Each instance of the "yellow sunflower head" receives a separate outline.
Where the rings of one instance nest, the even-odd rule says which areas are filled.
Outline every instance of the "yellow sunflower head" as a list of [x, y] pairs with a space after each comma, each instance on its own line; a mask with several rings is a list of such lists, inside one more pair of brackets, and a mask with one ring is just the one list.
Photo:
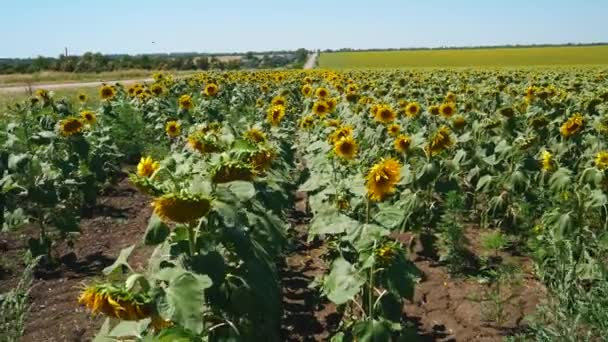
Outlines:
[[303, 117], [300, 122], [300, 128], [307, 130], [314, 126], [314, 117], [310, 116], [312, 115], [308, 115], [304, 117]]
[[432, 105], [428, 107], [428, 112], [432, 115], [439, 115], [440, 113], [440, 107], [436, 105]]
[[318, 98], [323, 99], [324, 99], [329, 96], [329, 91], [327, 88], [323, 87], [319, 87], [316, 91], [315, 93]]
[[456, 108], [453, 102], [448, 102], [442, 104], [439, 109], [442, 116], [446, 118], [452, 117], [455, 113], [456, 112]]
[[446, 96], [445, 101], [448, 102], [454, 103], [456, 100], [456, 94], [452, 92], [448, 92]]
[[338, 128], [333, 132], [330, 134], [329, 138], [330, 142], [334, 144], [339, 140], [345, 137], [351, 136], [353, 132], [353, 128], [349, 125], [345, 125], [343, 126]]
[[96, 123], [96, 116], [94, 112], [90, 111], [82, 111], [81, 113], [81, 117], [83, 121], [90, 125], [92, 125]]
[[281, 105], [274, 105], [269, 108], [269, 109], [267, 113], [267, 121], [273, 126], [278, 126], [282, 120], [285, 114], [285, 107]]
[[213, 83], [210, 83], [206, 85], [204, 91], [205, 95], [212, 97], [218, 94], [219, 90], [219, 88], [217, 84]]
[[138, 321], [153, 316], [157, 316], [153, 307], [151, 297], [147, 295], [139, 293], [131, 293], [130, 291], [107, 284], [88, 285], [83, 289], [78, 299], [79, 304], [84, 306], [94, 314], [104, 314], [109, 317], [127, 321]]
[[601, 170], [605, 170], [608, 169], [608, 151], [601, 151], [596, 154], [595, 160], [595, 164], [597, 168]]
[[411, 144], [411, 139], [409, 136], [402, 134], [397, 137], [394, 141], [394, 147], [396, 151], [400, 153], [404, 153], [408, 151]]
[[165, 130], [167, 134], [171, 137], [176, 137], [180, 135], [181, 131], [181, 126], [180, 122], [173, 120], [172, 121], [168, 121], [165, 126]]
[[427, 152], [431, 157], [439, 153], [445, 149], [453, 145], [453, 141], [450, 132], [449, 128], [446, 126], [441, 126], [435, 133], [432, 137], [428, 143], [426, 148]]
[[374, 201], [381, 201], [391, 194], [395, 192], [395, 185], [399, 182], [401, 175], [401, 166], [397, 160], [391, 158], [389, 159], [383, 159], [374, 165], [372, 167], [369, 171], [366, 178], [366, 186], [369, 198]]
[[161, 84], [156, 83], [152, 85], [151, 84], [150, 90], [155, 96], [159, 96], [163, 94], [164, 90]]
[[421, 108], [419, 104], [416, 102], [412, 102], [408, 104], [405, 110], [406, 115], [411, 118], [413, 118], [417, 116], [420, 112]]
[[147, 157], [142, 157], [139, 162], [137, 166], [137, 175], [143, 177], [150, 177], [155, 171], [159, 169], [160, 165], [159, 161], [155, 161], [149, 156]]
[[245, 140], [246, 139], [250, 141], [250, 142], [257, 143], [261, 143], [266, 141], [267, 140], [267, 136], [266, 135], [263, 131], [258, 128], [254, 127], [253, 127], [249, 129], [244, 133]]
[[575, 114], [566, 121], [560, 128], [560, 132], [563, 136], [567, 138], [574, 135], [580, 131], [583, 128], [584, 122], [583, 116], [580, 114]]
[[78, 96], [78, 100], [81, 102], [86, 102], [88, 98], [86, 94], [82, 93], [79, 93]]
[[330, 112], [330, 108], [329, 104], [325, 101], [320, 100], [322, 101], [318, 101], [313, 104], [313, 112], [318, 115], [322, 117], [324, 117]]
[[453, 117], [452, 124], [455, 129], [461, 129], [465, 127], [466, 126], [466, 122], [465, 118], [461, 115], [457, 115]]
[[193, 101], [191, 96], [187, 94], [183, 94], [178, 100], [179, 108], [185, 110], [190, 110], [193, 106]]
[[354, 158], [357, 152], [358, 147], [356, 142], [351, 136], [347, 136], [341, 138], [334, 143], [334, 150], [335, 154], [341, 158], [349, 160]]
[[400, 132], [401, 131], [401, 127], [397, 124], [392, 124], [387, 127], [387, 132], [388, 130], [389, 135], [393, 136], [397, 136]]
[[336, 98], [328, 98], [326, 101], [327, 104], [329, 109], [329, 112], [333, 112], [335, 109], [337, 105], [337, 101], [338, 102]]
[[553, 160], [553, 156], [550, 152], [545, 150], [541, 154], [541, 165], [543, 170], [546, 171], [551, 171], [553, 168], [554, 161]]
[[394, 121], [396, 117], [396, 113], [395, 112], [390, 106], [386, 105], [382, 105], [377, 108], [375, 115], [375, 120], [384, 123], [390, 123]]
[[72, 136], [78, 134], [82, 131], [83, 127], [83, 122], [79, 119], [74, 117], [70, 117], [60, 121], [59, 126], [59, 130], [62, 135], [67, 137]]
[[115, 91], [114, 87], [113, 87], [109, 85], [103, 85], [100, 89], [100, 91], [99, 91], [101, 99], [106, 100], [112, 99], [115, 95], [116, 91]]
[[311, 95], [312, 93], [312, 86], [308, 85], [310, 84], [306, 84], [302, 86], [301, 91], [302, 94], [307, 97]]
[[154, 199], [152, 205], [155, 214], [165, 222], [172, 222], [185, 224], [190, 223], [206, 215], [211, 210], [211, 201], [206, 197], [198, 195], [197, 196], [174, 193], [169, 193]]
[[253, 165], [249, 164], [242, 163], [237, 161], [225, 161], [215, 168], [212, 172], [212, 183], [226, 183], [234, 181], [252, 181], [255, 175], [255, 170], [253, 169]]
[[256, 174], [261, 174], [265, 172], [265, 171], [269, 169], [272, 163], [276, 156], [274, 150], [267, 148], [262, 148], [257, 151], [249, 156], [248, 161], [251, 165]]
[[274, 106], [280, 106], [284, 107], [287, 105], [287, 101], [285, 97], [279, 95], [279, 96], [274, 97], [271, 101], [271, 105]]
[[36, 96], [41, 99], [44, 100], [48, 100], [50, 96], [48, 92], [44, 89], [41, 88], [36, 90]]

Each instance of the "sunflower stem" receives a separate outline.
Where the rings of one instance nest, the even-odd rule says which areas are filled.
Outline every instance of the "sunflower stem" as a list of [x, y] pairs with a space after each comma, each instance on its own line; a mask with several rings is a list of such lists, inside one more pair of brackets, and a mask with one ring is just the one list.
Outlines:
[[195, 255], [195, 249], [196, 251], [195, 243], [195, 239], [196, 239], [194, 226], [191, 222], [188, 226], [188, 235], [189, 249], [189, 253], [191, 257]]

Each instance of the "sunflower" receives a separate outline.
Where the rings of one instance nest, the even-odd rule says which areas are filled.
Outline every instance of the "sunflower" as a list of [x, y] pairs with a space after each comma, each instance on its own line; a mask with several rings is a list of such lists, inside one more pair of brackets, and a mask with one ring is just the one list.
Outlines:
[[449, 102], [441, 104], [440, 107], [440, 113], [443, 117], [448, 118], [452, 116], [456, 112], [456, 108], [454, 104], [455, 103]]
[[416, 102], [412, 102], [407, 105], [406, 110], [405, 112], [408, 117], [412, 118], [416, 117], [419, 113], [421, 109], [420, 105]]
[[212, 97], [218, 94], [219, 90], [219, 88], [217, 84], [213, 83], [210, 83], [206, 85], [204, 91], [205, 95], [208, 96]]
[[341, 123], [342, 122], [338, 119], [329, 119], [324, 121], [325, 126], [329, 127], [333, 127], [336, 128], [340, 127]]
[[211, 179], [213, 183], [226, 183], [234, 181], [249, 181], [253, 180], [254, 172], [253, 165], [243, 163], [236, 161], [223, 162], [219, 167], [218, 167], [213, 170]]
[[461, 129], [465, 127], [466, 126], [466, 122], [465, 118], [461, 115], [457, 115], [453, 117], [452, 124], [455, 129]]
[[583, 128], [584, 122], [583, 116], [580, 114], [576, 114], [571, 117], [563, 124], [562, 125], [560, 129], [560, 133], [566, 138], [571, 136], [577, 133], [578, 132]]
[[268, 92], [269, 88], [270, 87], [266, 84], [262, 84], [260, 87], [260, 90], [264, 93]]
[[314, 113], [322, 117], [326, 115], [330, 112], [330, 108], [326, 101], [318, 101], [313, 104], [313, 108], [312, 109]]
[[427, 145], [426, 149], [430, 156], [433, 156], [439, 153], [446, 148], [450, 147], [453, 143], [450, 133], [449, 127], [445, 126], [441, 126], [433, 136]]
[[337, 105], [337, 99], [335, 98], [328, 98], [326, 101], [326, 102], [328, 106], [329, 112], [333, 112], [335, 109]]
[[112, 99], [115, 95], [116, 92], [115, 91], [114, 87], [113, 87], [109, 85], [103, 85], [100, 89], [99, 94], [100, 92], [100, 97], [104, 100]]
[[315, 93], [317, 97], [321, 99], [325, 99], [329, 94], [329, 90], [327, 88], [321, 87], [317, 89]]
[[77, 97], [80, 102], [86, 102], [88, 98], [86, 94], [82, 93], [78, 94], [78, 97]]
[[311, 86], [308, 84], [306, 84], [302, 86], [301, 91], [302, 94], [307, 97], [311, 95], [313, 90]]
[[155, 161], [149, 156], [147, 157], [141, 157], [140, 161], [137, 166], [137, 175], [143, 177], [150, 177], [155, 171], [159, 169], [160, 165], [159, 161]]
[[267, 121], [273, 126], [278, 126], [283, 118], [285, 114], [285, 107], [281, 105], [275, 105], [271, 107], [270, 107], [267, 113]]
[[436, 105], [432, 105], [428, 107], [428, 112], [433, 115], [439, 115], [440, 113], [440, 107]]
[[400, 174], [401, 166], [397, 160], [391, 158], [389, 159], [383, 159], [374, 165], [370, 170], [366, 178], [366, 186], [369, 198], [374, 201], [381, 201], [395, 191], [395, 186], [400, 178]]
[[244, 133], [244, 138], [250, 141], [250, 142], [257, 143], [265, 142], [267, 140], [267, 136], [266, 135], [263, 131], [258, 128], [254, 127], [253, 127], [249, 129]]
[[448, 92], [445, 99], [446, 102], [455, 103], [456, 101], [456, 94], [452, 92]]
[[597, 168], [601, 170], [605, 170], [608, 169], [608, 151], [601, 151], [596, 154], [595, 160], [595, 164]]
[[392, 108], [387, 105], [380, 105], [377, 109], [375, 114], [374, 116], [376, 121], [378, 121], [384, 123], [389, 123], [395, 120], [396, 116], [396, 115]]
[[303, 117], [300, 123], [300, 128], [304, 129], [308, 129], [312, 127], [314, 124], [314, 117], [313, 117], [309, 115], [304, 117]]
[[211, 135], [211, 137], [207, 137], [205, 131], [199, 131], [192, 134], [188, 137], [187, 142], [188, 146], [202, 154], [219, 152], [222, 150], [221, 146], [218, 142], [217, 139], [213, 139], [214, 135]]
[[397, 248], [394, 243], [390, 243], [376, 249], [375, 254], [378, 260], [381, 264], [386, 265], [390, 264], [395, 257], [396, 257], [398, 252]]
[[91, 285], [84, 288], [78, 299], [79, 304], [84, 306], [94, 314], [98, 313], [102, 313], [109, 317], [129, 321], [138, 321], [156, 315], [153, 309], [152, 300], [149, 296], [142, 294], [136, 294], [120, 288], [111, 285], [101, 284]]
[[37, 89], [36, 92], [36, 96], [41, 99], [44, 100], [48, 100], [50, 96], [48, 92], [44, 89]]
[[181, 124], [177, 121], [173, 120], [167, 122], [165, 128], [166, 133], [171, 137], [175, 137], [181, 134]]
[[87, 124], [92, 125], [96, 123], [96, 116], [94, 112], [90, 111], [82, 111], [81, 114], [82, 119], [87, 123]]
[[178, 100], [179, 107], [184, 110], [190, 110], [193, 106], [193, 101], [191, 96], [187, 94], [185, 94], [181, 96], [180, 97]]
[[400, 153], [404, 153], [408, 151], [411, 144], [411, 140], [409, 136], [402, 134], [397, 137], [394, 141], [394, 147], [396, 151]]
[[346, 89], [347, 92], [349, 93], [353, 93], [357, 92], [358, 88], [356, 84], [349, 84]]
[[401, 129], [399, 125], [397, 124], [392, 124], [387, 127], [388, 133], [392, 136], [396, 136], [400, 133]]
[[329, 137], [329, 140], [334, 144], [339, 140], [345, 137], [351, 136], [353, 132], [353, 128], [348, 125], [346, 125], [336, 129]]
[[553, 167], [553, 156], [550, 152], [545, 150], [545, 151], [542, 152], [541, 157], [541, 161], [542, 169], [546, 171], [550, 171]]
[[509, 118], [513, 117], [515, 113], [514, 109], [511, 107], [504, 107], [500, 109], [499, 108], [499, 113], [503, 116]]
[[192, 222], [206, 215], [210, 211], [211, 203], [208, 198], [201, 196], [194, 196], [175, 193], [169, 193], [154, 199], [152, 204], [154, 212], [162, 221], [167, 222], [183, 223], [184, 224]]
[[349, 160], [354, 158], [357, 152], [358, 147], [356, 142], [351, 136], [347, 136], [341, 138], [334, 143], [334, 152], [340, 157], [344, 159], [349, 159]]
[[248, 160], [252, 167], [255, 172], [259, 174], [264, 172], [269, 169], [272, 163], [276, 156], [276, 154], [273, 150], [265, 148], [266, 149], [261, 149], [255, 153], [251, 154]]
[[60, 133], [64, 136], [68, 137], [79, 133], [82, 131], [84, 125], [80, 119], [74, 117], [70, 117], [60, 121], [59, 126]]
[[159, 84], [153, 84], [150, 88], [151, 92], [156, 96], [160, 96], [164, 92], [163, 87]]
[[271, 101], [271, 105], [274, 106], [281, 106], [285, 107], [287, 104], [285, 97], [279, 95], [279, 96], [274, 97]]

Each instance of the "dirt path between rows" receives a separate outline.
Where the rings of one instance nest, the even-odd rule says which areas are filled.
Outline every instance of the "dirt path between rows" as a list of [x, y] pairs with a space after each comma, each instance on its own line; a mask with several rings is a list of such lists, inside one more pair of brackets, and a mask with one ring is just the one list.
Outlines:
[[315, 52], [311, 54], [310, 53], [307, 60], [303, 67], [304, 70], [314, 69], [316, 65], [316, 61], [318, 57], [319, 52]]
[[2, 87], [0, 85], [0, 93], [29, 93], [34, 91], [38, 89], [53, 90], [76, 88], [98, 87], [104, 84], [111, 84], [120, 83], [126, 85], [137, 83], [146, 82], [152, 82], [154, 79], [148, 78], [146, 79], [138, 79], [116, 80], [101, 81], [81, 82], [60, 83], [38, 84], [33, 85], [29, 86], [25, 85]]

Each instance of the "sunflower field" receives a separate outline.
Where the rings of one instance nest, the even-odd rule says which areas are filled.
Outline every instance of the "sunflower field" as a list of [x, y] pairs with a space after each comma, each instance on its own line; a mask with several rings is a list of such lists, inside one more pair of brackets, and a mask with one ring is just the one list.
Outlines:
[[[181, 79], [157, 72], [152, 83], [127, 86], [105, 84], [99, 91], [100, 104], [93, 107], [86, 98], [73, 103], [42, 90], [26, 102], [11, 107], [2, 122], [0, 217], [3, 232], [25, 232], [29, 254], [47, 268], [58, 262], [56, 246], [77, 241], [82, 213], [95, 204], [98, 196], [125, 178], [149, 200], [152, 213], [140, 243], [153, 249], [143, 271], [128, 263], [133, 247], [127, 248], [93, 280], [85, 282], [75, 303], [106, 319], [96, 336], [96, 341], [284, 341], [283, 261], [297, 243], [322, 244], [322, 272], [302, 287], [313, 289], [318, 301], [334, 308], [338, 319], [325, 337], [334, 341], [414, 341], [418, 330], [408, 319], [407, 305], [426, 276], [414, 261], [414, 245], [422, 245], [425, 257], [450, 275], [445, 284], [455, 279], [479, 279], [501, 301], [503, 279], [513, 276], [505, 255], [522, 255], [531, 259], [534, 279], [546, 289], [545, 298], [525, 327], [507, 334], [511, 340], [604, 340], [608, 325], [608, 69], [597, 67], [565, 67], [528, 70], [479, 69], [447, 70], [320, 70], [209, 72]], [[305, 208], [297, 216], [294, 210], [298, 197], [306, 197]], [[486, 253], [473, 246], [472, 237], [482, 236]], [[303, 235], [294, 235], [295, 222], [307, 228]]]

